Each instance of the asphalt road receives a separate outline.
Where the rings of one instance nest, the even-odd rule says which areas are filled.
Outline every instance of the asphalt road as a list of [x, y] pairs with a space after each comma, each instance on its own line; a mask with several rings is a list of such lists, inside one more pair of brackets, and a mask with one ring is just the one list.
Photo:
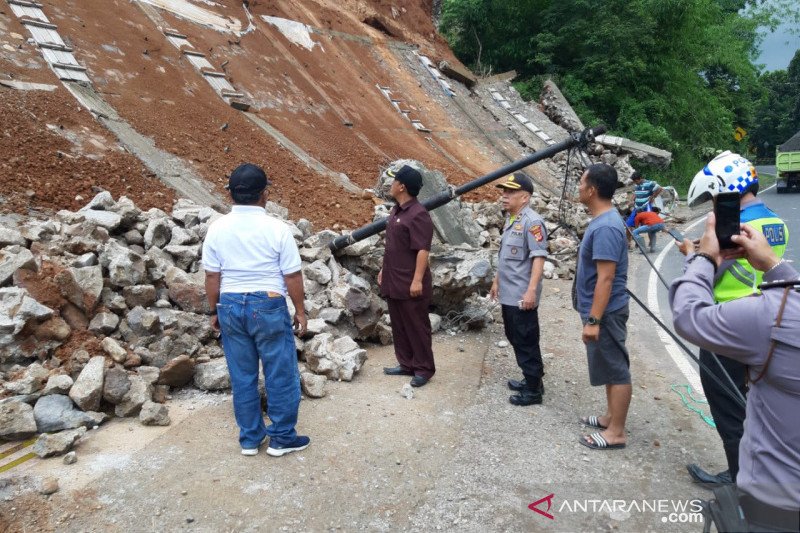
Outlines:
[[[785, 222], [789, 228], [790, 240], [784, 257], [794, 262], [800, 268], [800, 194], [786, 194], [778, 195], [773, 187], [757, 195], [768, 207], [778, 214]], [[633, 264], [636, 270], [630, 285], [635, 293], [651, 306], [657, 300], [657, 308], [664, 322], [671, 327], [671, 312], [668, 304], [667, 290], [663, 283], [656, 278], [655, 297], [648, 302], [647, 295], [654, 292], [650, 285], [652, 283], [650, 274], [652, 269], [638, 252], [632, 252]], [[656, 253], [647, 256], [655, 263], [665, 248], [667, 249], [660, 263], [658, 271], [667, 284], [682, 274], [683, 257], [665, 234], [660, 234]], [[695, 218], [679, 228], [689, 238], [700, 238], [704, 228], [703, 222], [693, 224], [698, 220], [705, 220], [702, 214], [699, 219]], [[657, 326], [654, 326], [653, 342], [664, 342], [656, 334]], [[681, 352], [681, 354], [696, 371], [696, 364]], [[758, 167], [759, 172], [768, 173], [768, 167]], [[680, 374], [676, 368], [676, 376]]]
[[[776, 194], [775, 188], [773, 187], [757, 195], [769, 208], [781, 217], [789, 228], [790, 238], [784, 258], [791, 260], [800, 266], [800, 194]], [[682, 272], [682, 263], [678, 261], [665, 260], [661, 272], [667, 280], [672, 280]], [[686, 233], [686, 237], [699, 238], [704, 230], [702, 222]], [[668, 258], [680, 256], [676, 249], [668, 253]], [[660, 243], [658, 248], [659, 252], [664, 246]], [[660, 235], [659, 240], [669, 240]], [[759, 171], [763, 168], [768, 167], [759, 167]]]

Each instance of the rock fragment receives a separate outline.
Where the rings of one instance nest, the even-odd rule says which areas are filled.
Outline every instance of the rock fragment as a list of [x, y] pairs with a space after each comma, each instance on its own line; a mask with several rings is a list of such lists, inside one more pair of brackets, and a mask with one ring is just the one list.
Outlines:
[[36, 433], [37, 429], [33, 408], [27, 403], [15, 401], [0, 403], [0, 439], [11, 440], [19, 440], [26, 439]]
[[142, 406], [139, 415], [140, 422], [145, 425], [168, 426], [171, 422], [168, 413], [168, 408], [162, 404], [153, 402], [148, 400]]
[[230, 388], [230, 378], [227, 365], [224, 359], [218, 359], [207, 363], [199, 364], [195, 366], [194, 381], [195, 386], [203, 390], [213, 391], [220, 390], [226, 390]]
[[96, 356], [91, 358], [79, 375], [69, 392], [69, 396], [78, 407], [85, 411], [98, 411], [102, 397], [105, 369], [105, 358], [101, 356]]
[[75, 429], [63, 431], [55, 433], [44, 433], [39, 436], [33, 447], [33, 451], [38, 457], [43, 458], [64, 454], [69, 451], [76, 441], [82, 437], [87, 431], [85, 427], [81, 427]]

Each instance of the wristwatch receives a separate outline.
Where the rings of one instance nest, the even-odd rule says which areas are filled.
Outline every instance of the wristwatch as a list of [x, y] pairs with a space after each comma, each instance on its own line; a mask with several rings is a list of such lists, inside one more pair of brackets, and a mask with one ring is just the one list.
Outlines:
[[599, 325], [600, 321], [599, 319], [595, 317], [590, 315], [587, 319], [586, 324], [592, 326]]

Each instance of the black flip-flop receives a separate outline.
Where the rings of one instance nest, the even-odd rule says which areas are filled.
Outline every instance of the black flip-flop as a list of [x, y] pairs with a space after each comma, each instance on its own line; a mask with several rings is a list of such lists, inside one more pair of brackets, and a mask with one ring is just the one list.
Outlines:
[[626, 443], [609, 444], [599, 432], [588, 435], [592, 440], [592, 443], [587, 442], [586, 438], [587, 436], [583, 436], [579, 438], [580, 444], [594, 450], [622, 449], [626, 447]]
[[599, 421], [599, 417], [593, 415], [588, 416], [580, 418], [580, 422], [587, 427], [599, 429], [603, 430], [607, 429], [607, 426], [603, 426]]

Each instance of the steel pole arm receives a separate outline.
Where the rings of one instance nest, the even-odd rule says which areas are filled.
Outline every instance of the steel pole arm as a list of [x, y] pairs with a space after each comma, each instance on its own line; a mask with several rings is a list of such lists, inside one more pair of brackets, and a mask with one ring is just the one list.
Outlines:
[[[443, 191], [421, 203], [429, 212], [446, 204], [455, 198], [544, 159], [550, 158], [563, 151], [576, 146], [583, 146], [594, 140], [596, 136], [606, 132], [606, 127], [601, 125], [593, 128], [588, 128], [579, 134], [572, 134], [569, 138], [500, 168], [465, 184], [453, 190]], [[387, 217], [354, 230], [352, 233], [335, 238], [329, 246], [332, 251], [336, 251], [383, 231], [386, 227]]]

